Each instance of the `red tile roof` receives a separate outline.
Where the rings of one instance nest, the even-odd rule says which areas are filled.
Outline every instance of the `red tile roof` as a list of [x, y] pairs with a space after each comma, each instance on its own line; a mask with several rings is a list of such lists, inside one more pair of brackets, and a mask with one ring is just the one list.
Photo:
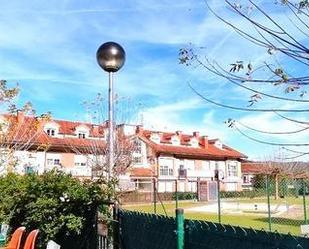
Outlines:
[[155, 174], [152, 169], [148, 168], [132, 168], [130, 171], [130, 176], [133, 177], [151, 177], [155, 176]]
[[199, 141], [199, 147], [194, 147], [188, 146], [190, 139], [194, 137], [189, 135], [180, 135], [181, 139], [181, 145], [177, 146], [178, 145], [169, 145], [166, 143], [172, 143], [169, 141], [167, 141], [167, 137], [171, 137], [171, 136], [176, 134], [167, 133], [161, 132], [161, 143], [157, 144], [150, 140], [150, 136], [152, 132], [148, 130], [139, 130], [138, 136], [150, 146], [156, 153], [163, 154], [170, 154], [179, 156], [197, 158], [220, 159], [237, 159], [246, 158], [245, 155], [225, 145], [223, 145], [222, 149], [216, 147], [213, 142], [216, 140], [212, 140], [205, 145], [205, 137], [196, 137]]
[[59, 132], [60, 134], [71, 135], [76, 135], [76, 128], [80, 126], [84, 126], [88, 128], [89, 130], [89, 135], [92, 137], [103, 137], [104, 135], [104, 127], [101, 125], [96, 125], [88, 123], [82, 122], [77, 122], [61, 120], [52, 120], [60, 126], [59, 128]]
[[264, 163], [256, 162], [243, 162], [241, 165], [241, 169], [242, 173], [253, 174], [263, 173], [265, 170], [265, 165]]
[[[24, 116], [19, 119], [14, 115], [6, 115], [4, 116], [9, 124], [9, 128], [5, 140], [0, 141], [9, 145], [15, 145], [16, 148], [31, 149], [49, 149], [68, 150], [77, 152], [81, 152], [81, 150], [86, 150], [90, 153], [92, 153], [105, 150], [106, 146], [106, 142], [101, 139], [97, 139], [104, 135], [103, 126], [95, 126], [87, 123], [58, 120], [41, 120], [34, 117]], [[59, 126], [59, 133], [62, 135], [75, 135], [75, 128], [81, 125], [86, 126], [90, 128], [90, 137], [96, 137], [96, 139], [80, 139], [77, 137], [56, 137], [48, 136], [43, 129], [44, 129], [44, 124], [49, 122], [56, 122]]]

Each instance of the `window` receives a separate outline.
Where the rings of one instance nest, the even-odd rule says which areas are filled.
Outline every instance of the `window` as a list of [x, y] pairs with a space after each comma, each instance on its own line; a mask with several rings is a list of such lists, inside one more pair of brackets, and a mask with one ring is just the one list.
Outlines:
[[163, 176], [167, 176], [168, 174], [168, 166], [160, 166], [160, 175]]
[[150, 139], [151, 140], [156, 143], [160, 143], [160, 136], [157, 134], [151, 134]]
[[78, 134], [78, 138], [83, 139], [87, 138], [86, 137], [86, 134], [83, 132], [79, 132]]
[[86, 163], [82, 162], [77, 162], [76, 161], [75, 166], [86, 166]]
[[168, 172], [170, 176], [173, 176], [173, 169], [171, 168], [170, 167]]
[[198, 147], [198, 143], [197, 139], [193, 138], [190, 140], [190, 145], [193, 147]]
[[47, 165], [60, 165], [60, 159], [47, 159]]
[[47, 135], [50, 136], [55, 136], [55, 129], [51, 128], [48, 128], [46, 131]]
[[228, 176], [229, 176], [233, 177], [238, 176], [237, 167], [237, 165], [235, 164], [229, 164], [228, 167]]
[[138, 163], [142, 163], [142, 157], [140, 156], [134, 156], [133, 159], [133, 163], [137, 164]]
[[243, 178], [243, 183], [250, 183], [250, 180], [248, 175], [244, 175]]
[[75, 155], [74, 158], [74, 165], [77, 166], [87, 166], [87, 157], [85, 155], [79, 154], [81, 155]]
[[26, 166], [25, 169], [25, 173], [27, 174], [31, 174], [35, 172], [33, 167], [31, 166]]
[[172, 144], [175, 145], [180, 145], [180, 141], [178, 137], [175, 136], [174, 135], [171, 139]]
[[187, 176], [187, 171], [182, 164], [181, 166], [180, 164], [179, 171], [179, 178], [186, 178]]
[[173, 168], [169, 168], [168, 166], [160, 166], [160, 175], [163, 176], [173, 176]]
[[134, 152], [140, 154], [142, 153], [142, 145], [140, 140], [135, 140], [134, 143]]

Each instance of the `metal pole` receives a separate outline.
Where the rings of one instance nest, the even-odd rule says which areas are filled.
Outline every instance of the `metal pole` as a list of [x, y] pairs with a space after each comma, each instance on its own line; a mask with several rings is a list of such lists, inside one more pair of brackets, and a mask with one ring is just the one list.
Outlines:
[[114, 135], [113, 122], [114, 124], [113, 115], [113, 103], [114, 99], [113, 92], [113, 73], [111, 72], [109, 72], [109, 91], [108, 89], [109, 94], [108, 98], [109, 102], [108, 107], [109, 129], [109, 161], [108, 176], [108, 180], [110, 180], [112, 176], [112, 173], [114, 165]]
[[153, 197], [154, 211], [155, 215], [157, 212], [157, 206], [156, 208], [157, 201], [156, 186], [156, 180], [154, 177], [153, 182]]
[[175, 193], [176, 197], [175, 195], [176, 199], [175, 197], [176, 201], [176, 210], [178, 207], [178, 180], [175, 180]]
[[269, 231], [273, 230], [272, 229], [271, 218], [270, 201], [270, 188], [269, 179], [269, 175], [266, 175], [266, 183], [267, 197], [268, 213], [268, 219]]
[[306, 185], [304, 179], [302, 179], [302, 184], [303, 196], [303, 200], [304, 216], [304, 223], [307, 224], [308, 224], [307, 217], [306, 202]]
[[218, 207], [218, 222], [221, 223], [221, 203], [220, 188], [220, 180], [218, 175], [217, 186], [217, 191]]
[[177, 249], [183, 249], [184, 247], [184, 210], [180, 208], [177, 208], [176, 211], [176, 216], [177, 234]]

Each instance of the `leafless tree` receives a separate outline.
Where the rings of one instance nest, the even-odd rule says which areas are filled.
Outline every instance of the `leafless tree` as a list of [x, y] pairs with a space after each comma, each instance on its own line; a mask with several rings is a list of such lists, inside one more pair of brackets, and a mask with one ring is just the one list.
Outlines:
[[[309, 127], [309, 120], [298, 117], [300, 113], [304, 118], [309, 111], [308, 105], [309, 101], [306, 96], [309, 77], [307, 73], [309, 66], [309, 47], [307, 46], [309, 38], [309, 4], [307, 0], [297, 1], [283, 0], [274, 2], [274, 5], [269, 8], [270, 4], [257, 4], [254, 0], [238, 1], [224, 0], [228, 10], [237, 17], [241, 17], [244, 22], [240, 24], [216, 12], [209, 4], [207, 0], [205, 0], [206, 8], [215, 16], [248, 42], [264, 49], [268, 59], [260, 64], [254, 65], [250, 61], [246, 62], [240, 58], [226, 65], [220, 64], [217, 60], [213, 60], [204, 54], [205, 48], [191, 45], [187, 48], [180, 49], [179, 56], [180, 63], [189, 66], [200, 67], [222, 78], [225, 84], [227, 82], [232, 86], [248, 92], [248, 104], [236, 106], [228, 103], [223, 103], [209, 98], [206, 91], [202, 91], [190, 84], [191, 89], [204, 100], [214, 105], [236, 111], [251, 112], [267, 112], [274, 113], [278, 118], [295, 124], [297, 128], [287, 131], [284, 127], [275, 131], [259, 129], [231, 118], [226, 121], [227, 125], [249, 139], [262, 144], [279, 146], [287, 151], [286, 159], [293, 160], [309, 154], [308, 147], [309, 143], [304, 142], [284, 143], [276, 142], [269, 139], [261, 139], [257, 136], [261, 134], [281, 137], [293, 134], [307, 134]], [[263, 100], [272, 100], [273, 108], [261, 108], [256, 106]], [[279, 19], [274, 10], [285, 11], [284, 19]], [[298, 146], [302, 149], [294, 149]]]
[[[84, 101], [83, 105], [86, 111], [89, 121], [88, 126], [92, 126], [94, 125], [98, 127], [99, 131], [98, 137], [94, 139], [79, 139], [78, 144], [71, 139], [68, 145], [70, 150], [77, 154], [83, 155], [87, 157], [88, 166], [92, 168], [92, 177], [107, 184], [108, 167], [109, 167], [107, 154], [109, 153], [107, 144], [108, 132], [107, 109], [106, 105], [107, 101], [103, 98], [101, 94], [98, 94], [94, 100], [88, 101]], [[135, 144], [134, 142], [135, 134], [128, 135], [124, 134], [124, 131], [118, 123], [125, 124], [133, 120], [132, 119], [133, 115], [137, 113], [137, 107], [133, 104], [131, 102], [130, 98], [122, 98], [116, 95], [114, 115], [115, 116], [114, 145], [114, 158], [113, 177], [113, 181], [117, 182], [119, 175], [124, 174], [131, 165], [132, 161], [132, 154], [135, 149]]]
[[251, 162], [255, 165], [258, 166], [259, 170], [258, 174], [260, 175], [267, 176], [271, 177], [274, 181], [275, 185], [275, 199], [279, 199], [279, 184], [281, 179], [288, 179], [292, 180], [301, 179], [308, 179], [309, 177], [308, 166], [309, 168], [309, 163], [297, 161], [293, 161], [279, 160], [285, 156], [281, 155], [275, 155], [277, 156], [268, 157], [258, 162]]

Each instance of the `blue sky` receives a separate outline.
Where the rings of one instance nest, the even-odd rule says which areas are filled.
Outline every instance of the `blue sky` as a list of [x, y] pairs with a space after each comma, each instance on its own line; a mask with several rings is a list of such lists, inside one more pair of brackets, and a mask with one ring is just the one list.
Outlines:
[[[228, 118], [236, 118], [250, 125], [255, 124], [258, 128], [275, 129], [282, 124], [273, 114], [233, 112], [208, 104], [193, 93], [188, 86], [188, 81], [209, 97], [215, 100], [231, 104], [246, 106], [250, 93], [232, 87], [221, 79], [200, 68], [183, 66], [178, 63], [178, 50], [191, 44], [205, 47], [205, 52], [209, 58], [215, 58], [226, 67], [238, 59], [259, 63], [265, 59], [265, 51], [255, 47], [242, 40], [230, 29], [209, 13], [203, 0], [168, 0], [90, 1], [76, 0], [22, 1], [1, 1], [0, 28], [0, 77], [7, 80], [12, 84], [18, 82], [22, 91], [18, 99], [19, 104], [30, 100], [39, 114], [50, 111], [56, 119], [86, 120], [85, 108], [80, 104], [85, 100], [94, 99], [98, 91], [107, 96], [107, 75], [98, 67], [95, 56], [97, 48], [106, 41], [116, 41], [126, 49], [127, 60], [125, 65], [115, 78], [115, 87], [118, 95], [125, 99], [121, 108], [134, 116], [133, 122], [143, 122], [146, 127], [157, 129], [192, 131], [197, 130], [213, 138], [218, 137], [224, 142], [246, 154], [251, 158], [261, 158], [268, 154], [273, 154], [276, 148], [254, 143], [228, 128], [223, 122]], [[231, 15], [224, 6], [222, 1], [207, 1], [217, 11], [229, 17], [238, 24], [242, 26], [243, 20]], [[306, 134], [297, 138], [272, 138], [276, 141], [287, 141], [308, 138]], [[273, 14], [280, 18], [285, 15], [281, 8], [272, 9]], [[265, 100], [263, 106], [273, 106], [272, 102]], [[258, 1], [268, 8], [267, 1]], [[291, 129], [292, 125], [285, 122], [284, 125]]]

